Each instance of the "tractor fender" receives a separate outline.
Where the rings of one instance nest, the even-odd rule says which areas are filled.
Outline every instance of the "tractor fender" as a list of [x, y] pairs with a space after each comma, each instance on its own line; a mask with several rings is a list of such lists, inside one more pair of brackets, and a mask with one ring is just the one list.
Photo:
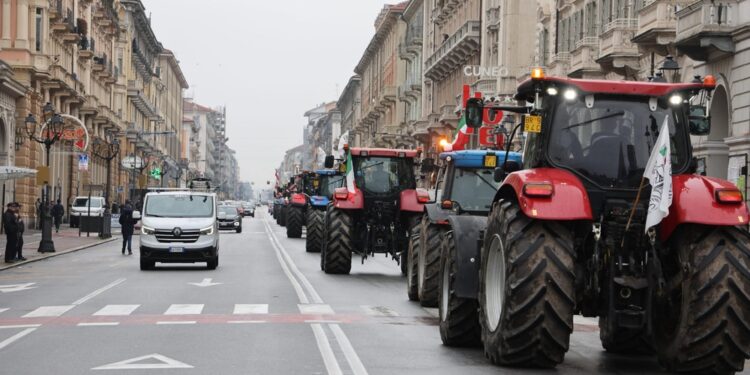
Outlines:
[[307, 204], [307, 198], [304, 194], [300, 193], [295, 193], [291, 195], [290, 201], [289, 201], [292, 206], [300, 207], [301, 206], [306, 206]]
[[334, 197], [334, 202], [333, 204], [335, 208], [349, 210], [358, 210], [364, 208], [364, 199], [363, 194], [361, 190], [355, 187], [355, 192], [349, 192], [346, 199], [339, 199]]
[[486, 228], [487, 224], [487, 218], [483, 216], [461, 215], [452, 215], [448, 219], [452, 232], [452, 238], [456, 249], [454, 262], [457, 266], [457, 272], [455, 282], [455, 292], [458, 297], [463, 298], [478, 299], [480, 265], [481, 261], [480, 236]]
[[660, 238], [664, 240], [668, 239], [676, 228], [681, 224], [690, 223], [720, 226], [748, 225], [748, 210], [745, 202], [734, 204], [726, 204], [718, 203], [715, 193], [718, 189], [738, 189], [735, 185], [728, 181], [716, 178], [696, 175], [674, 175], [672, 179], [673, 201], [668, 214], [660, 224]]
[[[509, 174], [496, 194], [493, 202], [502, 199], [511, 199], [517, 201], [522, 211], [526, 216], [534, 219], [551, 220], [592, 220], [592, 211], [587, 191], [579, 179], [569, 171], [553, 168], [533, 168], [514, 172]], [[551, 183], [553, 187], [552, 197], [529, 197], [524, 194], [524, 185], [534, 183]]]
[[400, 195], [399, 206], [400, 204], [400, 211], [404, 212], [405, 211], [409, 212], [424, 213], [424, 204], [418, 203], [417, 198], [417, 193], [415, 189], [409, 189], [401, 192]]
[[453, 213], [452, 211], [443, 209], [439, 203], [430, 203], [424, 205], [425, 210], [425, 214], [428, 218], [431, 224], [446, 224], [449, 218]]
[[327, 206], [330, 201], [328, 197], [322, 196], [314, 196], [310, 197], [310, 202], [312, 206], [316, 207], [320, 207], [324, 208], [327, 207]]

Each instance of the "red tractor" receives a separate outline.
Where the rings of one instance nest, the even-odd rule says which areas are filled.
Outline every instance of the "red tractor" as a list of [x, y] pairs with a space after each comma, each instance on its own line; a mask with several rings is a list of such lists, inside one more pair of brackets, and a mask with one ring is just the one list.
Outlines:
[[[321, 269], [330, 274], [347, 274], [351, 271], [352, 254], [360, 254], [363, 262], [366, 257], [379, 253], [387, 254], [400, 263], [402, 271], [405, 275], [410, 233], [417, 225], [423, 211], [423, 204], [429, 201], [429, 193], [425, 190], [416, 188], [415, 167], [420, 151], [415, 150], [368, 148], [347, 148], [344, 163], [348, 181], [346, 187], [336, 188], [333, 195], [333, 202], [329, 205], [326, 213], [323, 245], [321, 253]], [[330, 155], [326, 160], [326, 168], [333, 167], [333, 159]]]
[[[531, 78], [518, 87], [516, 98], [529, 106], [502, 108], [523, 114], [523, 124], [526, 135], [523, 164], [509, 163], [496, 169], [495, 178], [502, 183], [495, 196], [480, 247], [479, 271], [472, 267], [474, 248], [462, 245], [460, 227], [446, 238], [442, 268], [440, 303], [441, 326], [452, 330], [454, 339], [463, 332], [472, 335], [477, 324], [485, 353], [492, 363], [515, 366], [552, 367], [562, 362], [573, 330], [573, 315], [599, 317], [600, 339], [606, 351], [622, 353], [655, 353], [662, 365], [670, 371], [725, 374], [741, 371], [750, 353], [750, 237], [747, 232], [748, 212], [742, 192], [729, 181], [694, 174], [696, 167], [689, 135], [707, 135], [711, 128], [706, 106], [715, 83], [711, 76], [688, 83], [624, 82], [545, 77], [542, 70], [535, 70]], [[673, 187], [667, 216], [654, 226], [645, 225], [654, 211], [668, 179]], [[649, 161], [657, 153], [671, 162], [662, 163], [661, 183], [643, 179]], [[467, 123], [481, 122], [482, 101], [472, 100], [467, 105]], [[464, 305], [479, 304], [478, 316], [467, 320]], [[669, 132], [662, 146], [656, 147], [663, 128]]]

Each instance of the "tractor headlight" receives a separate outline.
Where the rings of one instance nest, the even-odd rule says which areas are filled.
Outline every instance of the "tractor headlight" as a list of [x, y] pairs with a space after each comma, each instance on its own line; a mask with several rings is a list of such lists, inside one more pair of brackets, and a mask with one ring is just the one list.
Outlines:
[[575, 100], [577, 97], [577, 92], [573, 89], [566, 89], [563, 94], [563, 96], [566, 100], [571, 101]]
[[155, 229], [154, 228], [150, 228], [146, 226], [141, 226], [141, 233], [145, 235], [151, 235], [155, 233]]
[[203, 235], [212, 235], [214, 232], [214, 226], [211, 226], [200, 230], [200, 234]]
[[679, 105], [683, 102], [683, 98], [679, 95], [672, 95], [669, 99], [670, 104], [675, 105]]

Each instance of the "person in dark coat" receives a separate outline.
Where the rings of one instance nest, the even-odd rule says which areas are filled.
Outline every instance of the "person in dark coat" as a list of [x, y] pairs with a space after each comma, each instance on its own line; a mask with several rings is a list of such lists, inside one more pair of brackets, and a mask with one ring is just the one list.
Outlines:
[[7, 208], [2, 219], [6, 236], [5, 263], [13, 263], [16, 253], [17, 253], [19, 230], [18, 222], [13, 203], [8, 203]]
[[17, 220], [18, 226], [18, 243], [17, 243], [15, 260], [19, 261], [23, 261], [27, 260], [22, 254], [23, 247], [24, 243], [23, 236], [25, 229], [25, 224], [20, 214], [21, 205], [14, 201], [14, 208]]
[[129, 201], [126, 201], [125, 205], [121, 208], [119, 222], [121, 226], [121, 232], [123, 237], [122, 252], [123, 256], [127, 245], [128, 255], [132, 255], [132, 236], [134, 232], [134, 226], [136, 221], [133, 217], [133, 209]]
[[58, 233], [62, 220], [65, 211], [60, 199], [58, 199], [55, 205], [51, 208], [51, 213], [54, 219], [54, 224], [56, 229], [56, 233]]

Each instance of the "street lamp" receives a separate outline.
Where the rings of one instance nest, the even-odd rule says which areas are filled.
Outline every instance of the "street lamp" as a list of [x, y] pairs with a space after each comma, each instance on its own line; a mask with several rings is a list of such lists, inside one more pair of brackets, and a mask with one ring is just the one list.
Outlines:
[[[54, 106], [48, 102], [43, 106], [43, 123], [40, 129], [45, 129], [37, 136], [37, 120], [33, 114], [29, 114], [25, 119], [24, 128], [30, 140], [44, 145], [46, 150], [46, 161], [47, 173], [49, 173], [50, 157], [50, 150], [53, 144], [57, 142], [61, 137], [63, 129], [64, 121], [61, 115], [55, 112]], [[39, 244], [38, 252], [55, 252], [54, 243], [52, 239], [52, 218], [49, 211], [49, 182], [45, 180], [45, 185], [42, 194], [42, 238]]]
[[671, 82], [675, 82], [675, 78], [676, 78], [680, 68], [679, 64], [674, 60], [673, 56], [667, 55], [662, 65], [659, 69], [663, 77], [668, 78]]
[[111, 185], [111, 161], [119, 155], [120, 148], [119, 139], [115, 138], [111, 142], [103, 141], [99, 138], [94, 139], [92, 151], [93, 155], [105, 161], [106, 161], [106, 179], [105, 202], [105, 214], [110, 213], [110, 205], [111, 207], [109, 196]]

